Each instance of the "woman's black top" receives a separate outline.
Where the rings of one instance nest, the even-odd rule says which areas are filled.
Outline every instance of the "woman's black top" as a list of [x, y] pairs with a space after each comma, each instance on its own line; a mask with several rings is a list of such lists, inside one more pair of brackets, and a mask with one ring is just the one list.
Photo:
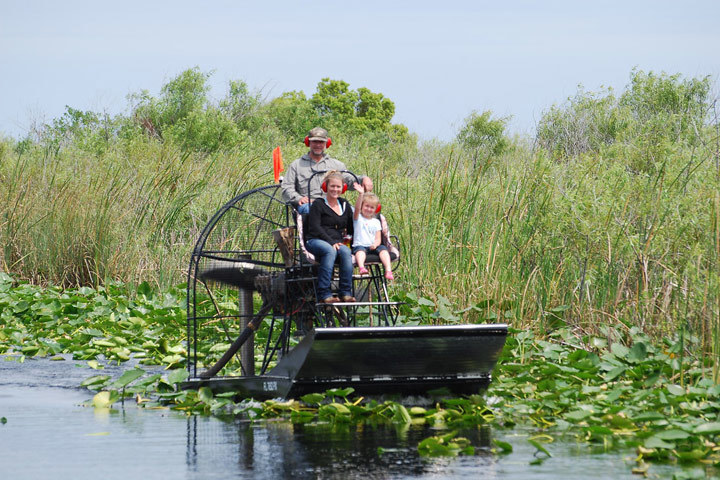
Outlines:
[[337, 202], [341, 205], [343, 213], [339, 215], [331, 208], [327, 204], [324, 198], [319, 198], [314, 201], [311, 206], [307, 222], [306, 239], [310, 239], [314, 238], [321, 239], [332, 245], [338, 243], [343, 243], [343, 236], [346, 232], [349, 236], [353, 234], [353, 211], [348, 201], [341, 197], [339, 197]]

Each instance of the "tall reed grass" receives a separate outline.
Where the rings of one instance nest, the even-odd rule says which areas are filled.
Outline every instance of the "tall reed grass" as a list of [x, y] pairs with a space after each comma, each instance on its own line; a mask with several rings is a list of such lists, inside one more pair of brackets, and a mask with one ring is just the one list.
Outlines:
[[[606, 325], [628, 330], [635, 327], [660, 337], [685, 327], [702, 336], [707, 350], [720, 354], [720, 221], [720, 178], [711, 141], [691, 147], [666, 142], [661, 148], [644, 149], [640, 142], [618, 142], [602, 150], [557, 159], [520, 138], [501, 156], [479, 161], [453, 143], [423, 142], [392, 144], [381, 151], [363, 137], [336, 137], [331, 153], [357, 172], [372, 175], [392, 231], [402, 238], [403, 256], [397, 287], [462, 310], [466, 321], [503, 318], [516, 326], [549, 330], [565, 322], [582, 334], [602, 334]], [[67, 285], [99, 285], [109, 281], [154, 283], [162, 287], [183, 282], [192, 246], [208, 218], [227, 200], [245, 190], [272, 182], [271, 149], [280, 144], [287, 164], [306, 150], [302, 143], [276, 135], [249, 137], [234, 150], [220, 153], [190, 153], [171, 144], [140, 136], [117, 143], [97, 154], [69, 145], [55, 150], [38, 144], [23, 146], [11, 140], [0, 141], [0, 236], [2, 243], [2, 269], [34, 282]]]
[[685, 325], [707, 334], [705, 346], [718, 336], [718, 234], [716, 205], [720, 184], [710, 151], [669, 150], [655, 173], [633, 171], [622, 158], [630, 153], [618, 148], [610, 158], [590, 153], [561, 163], [518, 143], [513, 151], [476, 168], [468, 156], [450, 148], [434, 148], [436, 156], [420, 173], [388, 178], [382, 189], [390, 223], [404, 240], [406, 268], [400, 273], [406, 285], [431, 298], [446, 297], [454, 306], [479, 306], [467, 314], [470, 319], [503, 317], [522, 327], [554, 328], [559, 323], [568, 323], [580, 333], [599, 333], [606, 324], [626, 329], [638, 327], [660, 338]]
[[181, 282], [191, 245], [208, 217], [216, 207], [229, 198], [263, 181], [254, 163], [261, 154], [249, 148], [223, 156], [190, 155], [174, 148], [151, 141], [111, 150], [99, 157], [71, 148], [61, 150], [57, 155], [46, 155], [37, 147], [21, 153], [5, 153], [2, 159], [2, 222], [0, 226], [3, 244], [3, 269], [38, 283], [47, 282], [64, 285], [98, 285], [108, 281], [138, 283], [146, 280], [164, 286]]

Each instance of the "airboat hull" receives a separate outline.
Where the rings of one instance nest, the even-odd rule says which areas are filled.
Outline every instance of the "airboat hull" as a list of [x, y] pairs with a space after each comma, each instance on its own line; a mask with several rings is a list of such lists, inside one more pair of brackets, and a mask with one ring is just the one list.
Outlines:
[[297, 345], [279, 360], [278, 365], [264, 376], [226, 377], [209, 379], [191, 378], [184, 384], [186, 388], [210, 387], [214, 392], [237, 391], [238, 397], [269, 398], [296, 398], [308, 393], [323, 392], [329, 389], [352, 387], [358, 395], [376, 395], [477, 394], [485, 390], [491, 379], [491, 373], [503, 347], [507, 333], [507, 324], [487, 325], [317, 328], [306, 334]]

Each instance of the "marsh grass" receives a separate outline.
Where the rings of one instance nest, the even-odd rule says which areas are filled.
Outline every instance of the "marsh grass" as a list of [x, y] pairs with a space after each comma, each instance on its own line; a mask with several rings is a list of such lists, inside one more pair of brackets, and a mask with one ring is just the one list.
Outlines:
[[[464, 312], [466, 322], [498, 318], [522, 327], [532, 326], [548, 331], [564, 323], [589, 334], [605, 323], [636, 325], [660, 337], [686, 323], [706, 335], [708, 348], [716, 341], [718, 325], [718, 176], [709, 150], [668, 148], [652, 173], [633, 171], [623, 159], [636, 154], [634, 145], [560, 161], [519, 141], [501, 156], [480, 164], [458, 147], [434, 142], [409, 148], [404, 163], [392, 163], [361, 138], [341, 143], [333, 153], [357, 171], [373, 176], [392, 230], [402, 238], [404, 252], [398, 287], [435, 301], [442, 300]], [[20, 153], [9, 145], [2, 149], [2, 203], [3, 269], [38, 283], [97, 286], [109, 280], [133, 283], [148, 281], [163, 287], [183, 282], [188, 255], [201, 228], [219, 206], [242, 191], [271, 182], [270, 143], [250, 141], [231, 152], [207, 154], [189, 153], [167, 143], [137, 140], [115, 146], [100, 156], [69, 147], [53, 152], [38, 145]], [[286, 164], [305, 150], [294, 145], [286, 147]]]
[[[391, 224], [404, 240], [406, 268], [402, 269], [403, 284], [419, 290], [422, 296], [435, 299], [443, 295], [451, 304], [465, 307], [492, 299], [495, 315], [523, 328], [531, 326], [549, 330], [565, 322], [581, 333], [596, 333], [603, 324], [636, 325], [658, 337], [664, 336], [687, 324], [700, 331], [711, 329], [706, 348], [717, 335], [717, 243], [717, 195], [719, 184], [710, 153], [669, 148], [652, 173], [633, 171], [622, 159], [633, 154], [634, 144], [604, 154], [582, 155], [570, 161], [558, 161], [518, 144], [514, 150], [477, 169], [462, 151], [437, 149], [438, 157], [413, 178], [397, 177], [386, 182], [384, 205], [397, 206], [387, 212]], [[483, 320], [482, 308], [467, 313], [470, 321]]]
[[138, 284], [147, 280], [166, 287], [180, 282], [191, 247], [206, 220], [218, 206], [244, 190], [263, 183], [268, 176], [255, 165], [260, 154], [246, 151], [232, 152], [225, 156], [209, 155], [190, 155], [166, 145], [147, 143], [109, 151], [99, 158], [79, 150], [65, 149], [49, 156], [39, 147], [20, 153], [5, 153], [2, 162], [2, 207], [3, 269], [38, 283], [51, 283], [68, 286], [81, 285], [97, 286], [111, 279]]
[[[628, 111], [613, 101], [592, 102], [582, 108], [611, 109], [624, 120], [613, 133], [574, 152], [515, 137], [499, 155], [479, 157], [456, 142], [392, 141], [378, 144], [377, 137], [337, 132], [330, 153], [356, 172], [371, 175], [392, 231], [402, 239], [403, 254], [395, 291], [422, 299], [448, 314], [436, 314], [430, 321], [501, 321], [547, 333], [566, 324], [582, 338], [598, 334], [606, 323], [618, 326], [615, 332], [637, 327], [659, 339], [686, 327], [702, 336], [703, 350], [716, 359], [720, 353], [720, 220], [720, 182], [717, 125], [701, 122], [700, 114], [678, 124], [683, 113], [658, 107], [650, 121], [644, 123], [633, 118], [648, 114], [641, 101]], [[0, 140], [0, 234], [3, 270], [35, 283], [68, 286], [98, 286], [113, 280], [133, 285], [145, 281], [163, 288], [183, 282], [194, 242], [210, 216], [229, 199], [246, 190], [272, 182], [271, 150], [280, 145], [287, 165], [307, 150], [302, 144], [267, 125], [243, 137], [230, 148], [198, 150], [139, 132], [101, 138], [88, 148], [85, 136], [42, 136], [32, 141]], [[541, 140], [553, 140], [565, 123], [553, 123], [568, 111], [554, 109], [543, 124]], [[663, 122], [684, 128], [662, 131]], [[621, 334], [607, 334], [610, 342], [623, 340]], [[582, 129], [580, 135], [594, 135], [595, 129]], [[586, 118], [607, 118], [602, 111]], [[656, 76], [643, 79], [652, 86]]]

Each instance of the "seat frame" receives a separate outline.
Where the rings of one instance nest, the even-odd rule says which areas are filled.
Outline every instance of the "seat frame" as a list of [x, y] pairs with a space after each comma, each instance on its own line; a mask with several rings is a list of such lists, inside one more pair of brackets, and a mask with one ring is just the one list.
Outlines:
[[[295, 269], [288, 280], [288, 285], [296, 284], [300, 291], [288, 292], [288, 299], [293, 294], [308, 298], [311, 290], [315, 301], [314, 308], [313, 325], [320, 326], [357, 326], [359, 317], [367, 317], [369, 326], [373, 326], [377, 314], [377, 324], [395, 325], [399, 312], [399, 306], [404, 302], [396, 302], [391, 300], [382, 265], [378, 254], [368, 254], [365, 263], [370, 273], [365, 275], [353, 274], [353, 296], [357, 297], [358, 302], [341, 302], [330, 304], [321, 303], [316, 290], [317, 274], [317, 263], [314, 256], [306, 247], [304, 229], [308, 216], [295, 213], [296, 232], [295, 239], [296, 244]], [[398, 266], [400, 259], [399, 238], [391, 234], [384, 214], [377, 214], [382, 227], [381, 237], [383, 245], [387, 247], [393, 264]], [[337, 285], [338, 280], [337, 273], [333, 274], [333, 285]], [[298, 330], [308, 330], [309, 324], [302, 327], [298, 324]], [[352, 255], [353, 265], [356, 265], [355, 255]]]

